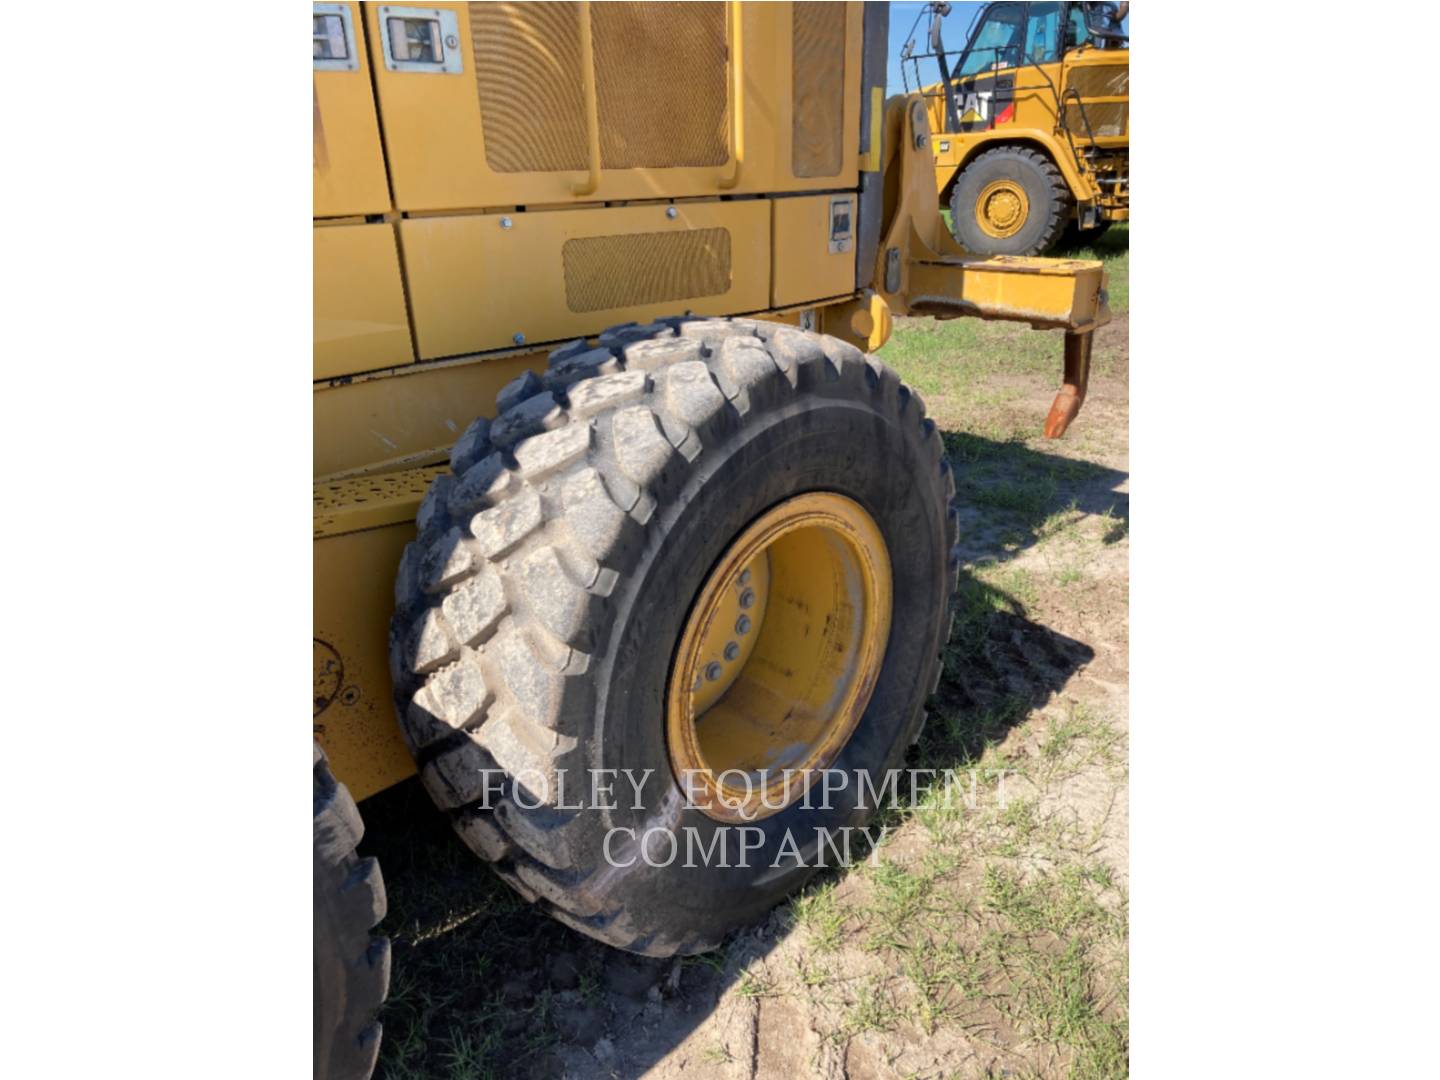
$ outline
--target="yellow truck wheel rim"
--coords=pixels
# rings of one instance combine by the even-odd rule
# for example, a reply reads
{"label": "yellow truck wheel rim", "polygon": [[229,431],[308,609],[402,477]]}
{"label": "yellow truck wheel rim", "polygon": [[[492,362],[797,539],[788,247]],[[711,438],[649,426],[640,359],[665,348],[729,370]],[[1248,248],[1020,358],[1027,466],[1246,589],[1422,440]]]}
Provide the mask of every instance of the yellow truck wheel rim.
{"label": "yellow truck wheel rim", "polygon": [[815,492],[798,495],[772,508],[739,534],[702,585],[676,651],[667,696],[667,744],[673,770],[693,805],[718,821],[753,821],[774,814],[799,799],[844,748],[870,701],[883,661],[892,613],[892,579],[888,552],[877,524],[857,502],[835,493]]}
{"label": "yellow truck wheel rim", "polygon": [[1028,199],[1022,186],[1014,180],[1001,179],[992,182],[984,187],[976,199],[975,210],[976,221],[983,232],[992,237],[1002,239],[1015,235],[1024,225],[1028,217]]}

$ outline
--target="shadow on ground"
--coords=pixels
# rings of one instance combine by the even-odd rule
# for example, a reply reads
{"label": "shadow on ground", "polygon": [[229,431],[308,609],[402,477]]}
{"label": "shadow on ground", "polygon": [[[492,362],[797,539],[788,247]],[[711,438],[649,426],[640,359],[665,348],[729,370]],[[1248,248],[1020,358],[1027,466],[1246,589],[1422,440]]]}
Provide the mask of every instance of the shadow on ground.
{"label": "shadow on ground", "polygon": [[[593,942],[536,912],[491,874],[457,839],[415,779],[366,801],[364,853],[381,859],[390,906],[383,929],[392,939],[392,988],[385,1010],[379,1077],[640,1077],[713,1013],[748,962],[772,949],[792,928],[788,905],[781,905],[762,925],[738,933],[717,953],[681,960],[657,961],[627,955]],[[1032,621],[1022,598],[967,571],[962,574],[942,683],[929,704],[929,722],[906,763],[917,770],[963,768],[1059,690],[1095,655],[1090,647]],[[1110,522],[1105,542],[1115,542],[1128,530],[1128,496],[1118,491],[1124,472],[962,432],[946,432],[945,444],[957,476],[962,561],[970,568],[1003,563],[1044,537],[1057,520],[1076,513],[1105,516]]]}

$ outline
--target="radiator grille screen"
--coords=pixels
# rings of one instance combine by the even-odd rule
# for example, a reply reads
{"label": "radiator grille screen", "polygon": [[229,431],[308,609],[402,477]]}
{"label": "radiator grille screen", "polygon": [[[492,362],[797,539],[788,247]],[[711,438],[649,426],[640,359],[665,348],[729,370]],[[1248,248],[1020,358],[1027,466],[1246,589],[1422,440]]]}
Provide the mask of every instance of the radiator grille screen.
{"label": "radiator grille screen", "polygon": [[719,295],[729,292],[731,281],[731,238],[727,228],[711,228],[689,231],[620,235],[567,240],[562,251],[567,307],[577,313]]}
{"label": "radiator grille screen", "polygon": [[493,170],[506,173],[583,170],[587,167],[584,100],[582,90],[578,3],[569,2],[541,3],[490,2],[468,4],[487,163]]}
{"label": "radiator grille screen", "polygon": [[[727,53],[724,3],[647,3],[611,2],[592,5],[592,26],[602,169],[722,166],[728,161]],[[584,171],[587,161],[579,4],[492,2],[468,4],[487,164],[498,173]]]}
{"label": "radiator grille screen", "polygon": [[727,55],[724,3],[650,3],[606,2],[592,5],[592,15],[602,167],[609,169],[720,166],[728,160]]}
{"label": "radiator grille screen", "polygon": [[795,177],[825,177],[839,175],[842,167],[843,141],[843,103],[846,13],[845,4],[838,2],[813,2],[793,5],[792,61],[793,79],[792,172]]}
{"label": "radiator grille screen", "polygon": [[1103,97],[1128,96],[1128,65],[1098,65],[1073,68],[1068,75],[1067,88],[1076,90],[1082,97]]}
{"label": "radiator grille screen", "polygon": [[1095,137],[1118,137],[1128,134],[1128,103],[1103,103],[1089,102],[1084,105],[1084,116],[1081,115],[1080,107],[1072,102],[1066,105],[1064,116],[1067,131],[1078,137],[1086,137],[1092,132]]}

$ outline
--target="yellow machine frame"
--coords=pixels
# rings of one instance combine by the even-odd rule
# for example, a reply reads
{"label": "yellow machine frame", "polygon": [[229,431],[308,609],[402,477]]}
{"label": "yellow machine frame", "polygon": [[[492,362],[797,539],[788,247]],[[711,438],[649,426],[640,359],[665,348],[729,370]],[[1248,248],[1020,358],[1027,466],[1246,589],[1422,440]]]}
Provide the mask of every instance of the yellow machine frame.
{"label": "yellow machine frame", "polygon": [[[317,3],[317,16],[344,9],[351,37],[345,67],[317,65],[314,77],[314,728],[337,774],[360,799],[415,772],[394,721],[386,653],[394,573],[423,495],[461,431],[476,416],[493,415],[496,392],[525,370],[543,371],[549,349],[612,325],[673,314],[748,315],[827,332],[873,352],[888,340],[894,315],[977,316],[1066,329],[1066,382],[1046,432],[1059,435],[1082,401],[1090,331],[1108,319],[1101,263],[1012,258],[965,259],[938,215],[932,183],[936,168],[922,96],[883,99],[885,4],[730,3],[685,5],[438,3],[422,8]],[[434,27],[434,47],[449,67],[408,68],[384,20],[398,12]],[[663,73],[689,162],[663,164],[671,146],[645,142],[650,92]],[[651,32],[682,54],[654,57],[643,38]],[[623,40],[633,53],[625,73],[606,63]]]}

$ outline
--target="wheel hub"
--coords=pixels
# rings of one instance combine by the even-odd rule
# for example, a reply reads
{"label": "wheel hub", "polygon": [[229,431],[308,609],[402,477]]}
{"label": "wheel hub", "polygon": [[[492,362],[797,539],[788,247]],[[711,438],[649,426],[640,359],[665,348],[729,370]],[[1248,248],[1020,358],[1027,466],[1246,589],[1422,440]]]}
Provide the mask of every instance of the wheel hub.
{"label": "wheel hub", "polygon": [[1022,186],[1014,180],[1002,179],[991,182],[983,188],[976,200],[975,213],[976,220],[982,231],[993,238],[1006,238],[1014,235],[1023,227],[1028,217],[1028,199]]}
{"label": "wheel hub", "polygon": [[676,650],[667,697],[667,741],[672,767],[694,804],[717,821],[751,821],[771,815],[800,798],[809,782],[834,761],[862,717],[878,678],[891,621],[892,593],[890,559],[878,526],[859,504],[839,494],[815,492],[793,497],[768,511],[741,533],[703,583]]}

